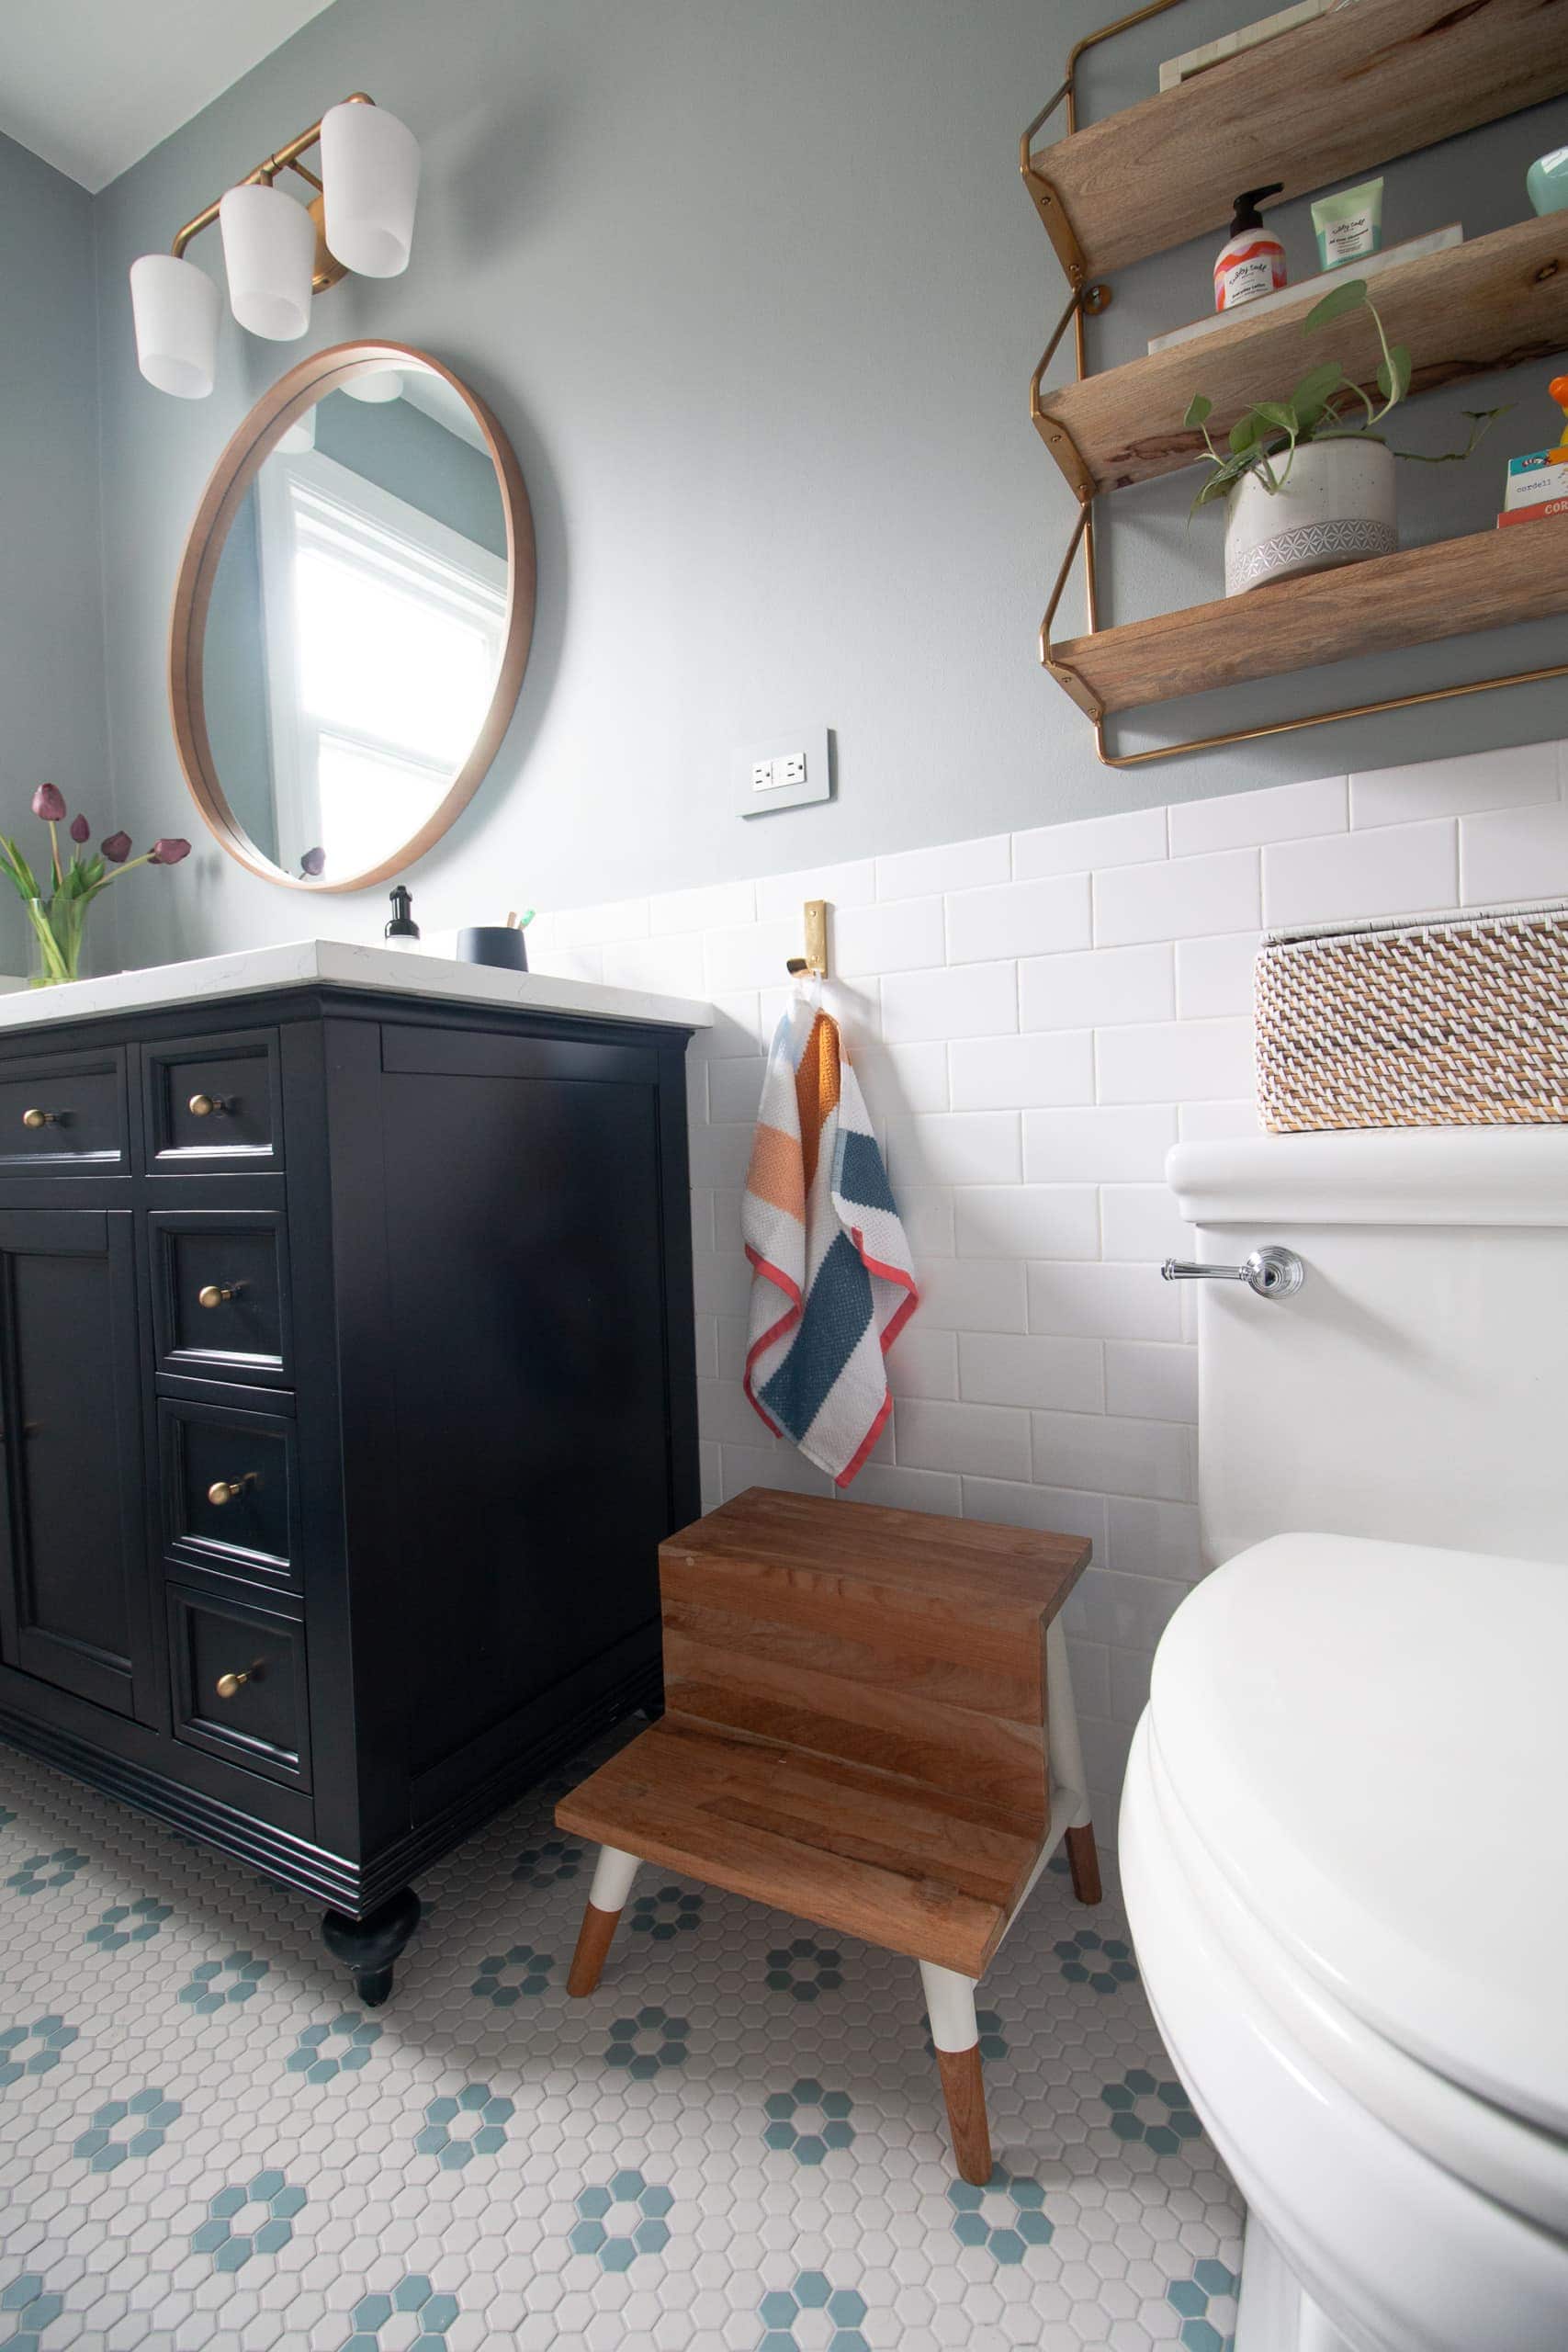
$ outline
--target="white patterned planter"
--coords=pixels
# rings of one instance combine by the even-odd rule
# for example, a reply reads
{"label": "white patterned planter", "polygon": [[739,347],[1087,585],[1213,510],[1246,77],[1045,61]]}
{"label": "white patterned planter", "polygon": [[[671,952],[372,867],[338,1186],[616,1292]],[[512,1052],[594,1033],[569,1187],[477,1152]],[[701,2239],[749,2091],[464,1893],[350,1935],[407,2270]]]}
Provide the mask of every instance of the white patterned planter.
{"label": "white patterned planter", "polygon": [[1225,536],[1225,594],[1234,596],[1275,580],[1330,569],[1393,551],[1398,548],[1393,456],[1384,443],[1345,438],[1309,444],[1298,449],[1288,482],[1274,493],[1267,490],[1255,473],[1245,475],[1229,495]]}

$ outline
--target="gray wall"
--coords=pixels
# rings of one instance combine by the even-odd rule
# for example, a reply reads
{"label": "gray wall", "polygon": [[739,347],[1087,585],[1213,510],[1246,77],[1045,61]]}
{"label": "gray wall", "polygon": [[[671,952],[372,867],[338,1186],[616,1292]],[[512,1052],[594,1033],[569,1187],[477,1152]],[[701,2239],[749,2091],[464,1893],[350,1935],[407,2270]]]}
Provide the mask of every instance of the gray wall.
{"label": "gray wall", "polygon": [[[103,601],[98,492],[97,362],[92,200],[83,189],[9,139],[0,135],[0,830],[14,837],[37,874],[47,862],[48,835],[28,808],[38,784],[49,778],[92,820],[96,840],[112,830],[105,712]],[[0,878],[0,972],[27,971],[27,923],[10,885]],[[112,895],[94,910],[93,934],[112,933]]]}
{"label": "gray wall", "polygon": [[[1014,164],[1018,131],[1104,0],[341,0],[98,199],[111,727],[121,821],[142,833],[185,821],[163,683],[165,615],[184,529],[226,435],[298,351],[224,331],[218,392],[197,407],[160,397],[135,376],[125,273],[129,261],[336,95],[365,85],[413,125],[424,147],[424,185],[412,266],[400,281],[349,280],[315,307],[312,345],[369,334],[425,345],[494,405],[516,444],[533,492],[542,559],[539,624],[520,709],[489,781],[454,831],[412,876],[427,928],[492,916],[511,903],[565,904],[1561,733],[1568,690],[1544,685],[1116,774],[1096,765],[1086,723],[1034,664],[1032,638],[1072,508],[1025,416],[1025,384],[1062,287]],[[304,901],[251,879],[214,851],[137,896],[132,960],[264,938],[378,928],[381,901]],[[1522,213],[1525,163],[1568,134],[1561,103],[1391,169],[1384,212],[1390,240],[1457,215],[1472,234]],[[1496,638],[1221,696],[1157,715],[1161,729],[1185,732],[1546,658],[1562,649],[1562,624],[1536,623]],[[1124,617],[1217,592],[1219,517],[1185,525],[1186,492],[1169,483],[1124,496],[1105,532],[1112,616]],[[1520,410],[1471,471],[1404,470],[1406,537],[1486,526],[1500,503],[1501,457],[1540,443],[1551,423],[1540,368],[1508,387]],[[743,824],[733,812],[732,745],[816,720],[837,730],[837,803]],[[1109,360],[1205,306],[1214,239],[1125,274],[1096,343]],[[1157,59],[1250,13],[1234,0],[1194,0],[1090,64],[1089,113],[1151,92]],[[1461,398],[1434,395],[1410,421],[1420,440],[1447,432]],[[1284,220],[1297,275],[1311,267],[1311,228],[1298,207]],[[1261,597],[1237,605],[1237,630],[1271,626]]]}

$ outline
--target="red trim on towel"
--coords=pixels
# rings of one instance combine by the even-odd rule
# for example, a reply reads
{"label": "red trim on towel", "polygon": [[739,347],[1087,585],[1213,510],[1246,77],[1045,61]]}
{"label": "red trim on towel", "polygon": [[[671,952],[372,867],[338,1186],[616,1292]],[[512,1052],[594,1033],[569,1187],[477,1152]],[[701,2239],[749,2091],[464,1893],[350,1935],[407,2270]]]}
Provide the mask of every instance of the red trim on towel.
{"label": "red trim on towel", "polygon": [[860,1447],[847,1466],[836,1477],[835,1484],[843,1488],[852,1483],[874,1446],[892,1411],[893,1401],[890,1394],[886,1396],[879,1410]]}
{"label": "red trim on towel", "polygon": [[752,1388],[751,1374],[756,1357],[789,1331],[799,1321],[802,1311],[802,1295],[793,1280],[761,1256],[748,1242],[743,1250],[754,1271],[774,1283],[792,1303],[785,1314],[756,1341],[748,1352],[743,1372],[743,1393],[767,1429],[781,1439],[788,1434],[777,1424],[760,1403]]}

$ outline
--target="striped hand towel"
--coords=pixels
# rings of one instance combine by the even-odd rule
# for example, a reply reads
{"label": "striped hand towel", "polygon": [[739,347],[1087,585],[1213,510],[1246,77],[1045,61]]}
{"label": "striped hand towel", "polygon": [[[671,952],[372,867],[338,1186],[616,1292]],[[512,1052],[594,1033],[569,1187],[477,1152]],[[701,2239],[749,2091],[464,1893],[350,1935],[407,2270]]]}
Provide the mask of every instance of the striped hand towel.
{"label": "striped hand towel", "polygon": [[860,1089],[834,1020],[803,993],[781,1020],[770,1055],[742,1208],[742,1235],[753,1272],[745,1392],[765,1423],[842,1486],[849,1486],[871,1451],[891,1410],[884,1355],[919,1301],[909,1251]]}

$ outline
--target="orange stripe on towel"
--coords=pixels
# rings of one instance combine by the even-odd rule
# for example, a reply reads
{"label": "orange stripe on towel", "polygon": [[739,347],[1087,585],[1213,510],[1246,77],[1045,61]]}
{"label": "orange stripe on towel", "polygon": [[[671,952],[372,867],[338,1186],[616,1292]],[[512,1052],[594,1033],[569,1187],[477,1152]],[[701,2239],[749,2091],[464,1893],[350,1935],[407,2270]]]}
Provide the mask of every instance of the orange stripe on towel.
{"label": "orange stripe on towel", "polygon": [[746,1189],[757,1198],[804,1223],[806,1195],[802,1177],[801,1152],[795,1140],[773,1125],[760,1123],[755,1131]]}
{"label": "orange stripe on towel", "polygon": [[840,1041],[836,1025],[828,1014],[818,1012],[796,1071],[796,1089],[806,1194],[809,1195],[815,1176],[822,1131],[840,1101]]}

